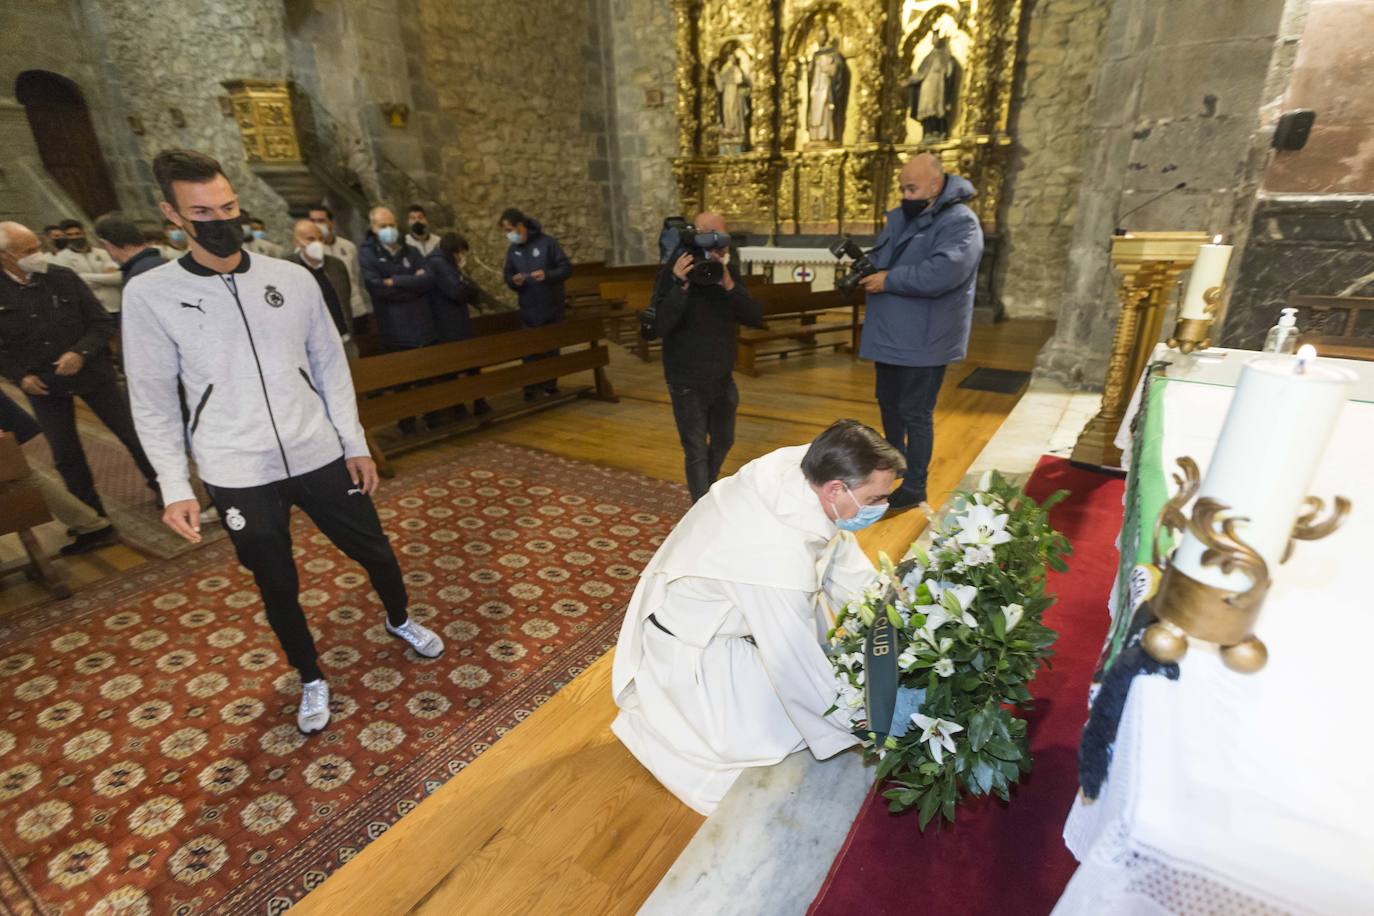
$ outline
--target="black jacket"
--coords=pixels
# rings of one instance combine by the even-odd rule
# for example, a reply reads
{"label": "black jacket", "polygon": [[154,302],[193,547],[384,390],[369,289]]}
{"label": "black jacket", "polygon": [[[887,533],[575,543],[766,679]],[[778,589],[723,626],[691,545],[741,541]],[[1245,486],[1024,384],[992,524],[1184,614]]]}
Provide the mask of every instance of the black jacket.
{"label": "black jacket", "polygon": [[[29,284],[22,286],[0,270],[0,374],[17,384],[29,373],[38,376],[53,394],[76,393],[114,380],[113,367],[108,354],[108,344],[116,330],[115,320],[75,272],[57,265],[50,265],[46,272],[33,275]],[[77,352],[86,361],[81,371],[72,376],[57,376],[53,364],[63,353]]]}
{"label": "black jacket", "polygon": [[663,342],[663,361],[665,378],[670,385],[688,386],[719,381],[731,376],[735,360],[737,327],[742,324],[751,327],[762,327],[762,307],[749,293],[733,263],[728,267],[734,280],[734,289],[727,293],[721,285],[702,286],[690,285],[686,288],[672,275],[671,260],[661,270],[656,281],[655,294],[657,331]]}
{"label": "black jacket", "polygon": [[[503,272],[504,279],[509,287],[517,292],[522,321],[525,326],[540,326],[557,323],[564,319],[566,308],[564,282],[572,273],[571,262],[556,239],[542,232],[537,222],[528,223],[529,237],[526,243],[509,245]],[[512,280],[516,273],[527,275],[523,285],[517,287]],[[528,275],[536,270],[543,270],[545,275],[542,281],[532,279]]]}
{"label": "black jacket", "polygon": [[300,252],[296,251],[284,260],[298,264],[310,272],[317,282],[332,320],[341,337],[347,337],[350,333],[350,321],[347,311],[351,298],[351,286],[346,265],[339,259],[326,254],[319,269],[308,264]]}
{"label": "black jacket", "polygon": [[120,270],[126,283],[133,277],[166,263],[167,261],[158,250],[152,247],[146,247],[121,265]]}
{"label": "black jacket", "polygon": [[456,265],[452,257],[437,249],[427,257],[427,271],[434,277],[434,286],[429,295],[435,328],[440,342],[447,342],[465,340],[472,336],[470,308],[479,302],[481,291],[477,284]]}
{"label": "black jacket", "polygon": [[[418,272],[425,267],[425,259],[414,247],[404,244],[394,253],[388,251],[375,236],[366,240],[358,249],[360,271],[366,288],[372,299],[384,345],[389,349],[407,349],[431,345],[437,341],[427,294],[433,286],[433,279],[426,270],[422,276]],[[392,286],[385,283],[386,279],[392,280]]]}

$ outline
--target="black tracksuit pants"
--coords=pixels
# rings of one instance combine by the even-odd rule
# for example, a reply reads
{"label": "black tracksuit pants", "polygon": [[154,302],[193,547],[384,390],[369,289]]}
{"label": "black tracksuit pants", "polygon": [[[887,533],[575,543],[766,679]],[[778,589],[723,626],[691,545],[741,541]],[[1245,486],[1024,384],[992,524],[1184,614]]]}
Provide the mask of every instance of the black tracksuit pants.
{"label": "black tracksuit pants", "polygon": [[357,491],[342,457],[318,470],[256,487],[228,488],[205,484],[242,564],[253,573],[264,603],[266,615],[290,663],[300,672],[303,683],[321,678],[314,641],[299,601],[299,578],[292,552],[290,517],[292,506],[299,506],[340,550],[364,567],[393,627],[406,622],[408,598],[400,567],[369,496]]}

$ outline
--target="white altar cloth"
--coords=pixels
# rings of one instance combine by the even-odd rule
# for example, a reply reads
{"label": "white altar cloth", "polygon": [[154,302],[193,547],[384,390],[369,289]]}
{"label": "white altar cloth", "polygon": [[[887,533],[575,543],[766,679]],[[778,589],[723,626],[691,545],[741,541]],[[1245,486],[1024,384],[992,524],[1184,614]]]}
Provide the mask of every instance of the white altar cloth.
{"label": "white altar cloth", "polygon": [[825,248],[780,247],[768,246],[748,246],[738,249],[743,272],[747,274],[765,274],[775,283],[800,282],[811,282],[813,291],[833,290],[837,271],[841,274],[847,270],[848,260],[839,261]]}
{"label": "white altar cloth", "polygon": [[[1075,803],[1064,830],[1065,840],[1081,865],[1054,911],[1056,916],[1179,913],[1302,913],[1345,914],[1374,912],[1374,730],[1368,725],[1374,633],[1374,591],[1369,554],[1374,542],[1374,402],[1349,400],[1310,492],[1317,496],[1347,495],[1354,507],[1343,528],[1325,540],[1299,542],[1291,559],[1276,571],[1256,632],[1269,648],[1269,665],[1258,674],[1242,675],[1226,670],[1213,648],[1195,641],[1180,665],[1180,680],[1141,675],[1132,683],[1107,781],[1094,804]],[[1174,365],[1163,396],[1163,467],[1169,473],[1178,455],[1191,454],[1205,473],[1242,361],[1256,354],[1231,351],[1225,371],[1213,362]],[[1362,374],[1355,397],[1374,392],[1374,365],[1340,361]]]}

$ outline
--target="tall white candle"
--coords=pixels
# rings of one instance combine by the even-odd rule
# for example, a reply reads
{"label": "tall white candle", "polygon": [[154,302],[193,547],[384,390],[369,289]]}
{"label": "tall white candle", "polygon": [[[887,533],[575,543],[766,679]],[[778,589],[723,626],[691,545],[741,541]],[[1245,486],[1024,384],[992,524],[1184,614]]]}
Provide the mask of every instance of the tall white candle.
{"label": "tall white candle", "polygon": [[1208,317],[1206,313],[1207,305],[1204,295],[1209,288],[1222,286],[1234,246],[1221,244],[1221,238],[1218,234],[1211,244],[1201,245],[1190,273],[1190,278],[1180,306],[1179,317],[1186,319],[1203,319]]}
{"label": "tall white candle", "polygon": [[[1248,518],[1236,526],[1238,536],[1265,559],[1271,579],[1275,577],[1299,511],[1356,376],[1348,370],[1316,361],[1313,348],[1305,346],[1299,356],[1276,355],[1254,358],[1246,363],[1199,490],[1199,498],[1210,497],[1230,508],[1224,515]],[[1250,582],[1242,572],[1225,574],[1216,566],[1202,566],[1201,557],[1205,547],[1191,532],[1185,535],[1171,561],[1174,567],[1199,582],[1231,590],[1247,590]]]}

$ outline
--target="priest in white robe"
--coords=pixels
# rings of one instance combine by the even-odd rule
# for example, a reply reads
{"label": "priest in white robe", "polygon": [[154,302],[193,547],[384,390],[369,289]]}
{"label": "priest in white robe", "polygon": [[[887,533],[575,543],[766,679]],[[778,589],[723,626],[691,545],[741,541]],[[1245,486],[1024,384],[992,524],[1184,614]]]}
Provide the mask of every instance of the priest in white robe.
{"label": "priest in white robe", "polygon": [[717,482],[677,525],[644,571],[628,608],[613,660],[612,689],[620,711],[611,730],[659,781],[692,809],[709,816],[745,767],[772,765],[805,746],[820,760],[858,743],[841,717],[827,714],[836,698],[833,670],[824,649],[832,611],[877,575],[851,533],[882,517],[895,478],[905,470],[903,456],[872,429],[853,420],[839,420],[808,446],[781,448],[748,464],[735,475]]}

